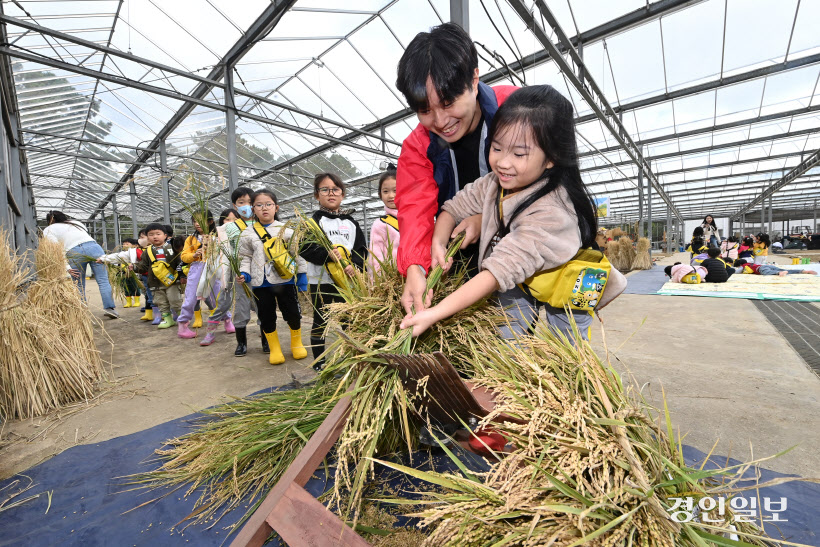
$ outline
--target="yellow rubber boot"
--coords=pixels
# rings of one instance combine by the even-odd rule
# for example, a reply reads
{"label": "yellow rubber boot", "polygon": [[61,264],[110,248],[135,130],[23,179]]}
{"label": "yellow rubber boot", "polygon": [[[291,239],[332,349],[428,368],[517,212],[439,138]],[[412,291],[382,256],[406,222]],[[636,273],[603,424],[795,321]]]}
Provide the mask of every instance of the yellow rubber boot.
{"label": "yellow rubber boot", "polygon": [[132,307],[132,297],[126,297],[125,300],[124,308],[128,308]]}
{"label": "yellow rubber boot", "polygon": [[145,321],[153,321],[153,309],[150,307],[146,306],[145,314],[140,318],[140,320]]}
{"label": "yellow rubber boot", "polygon": [[293,358],[297,360],[307,357],[307,351],[303,345],[301,337],[301,328],[296,330],[290,329],[291,337],[291,350]]}
{"label": "yellow rubber boot", "polygon": [[132,298],[132,307],[140,307],[140,296],[138,295],[133,297]]}
{"label": "yellow rubber boot", "polygon": [[270,333],[264,333],[270,347],[269,362],[270,364],[275,365],[283,364],[285,360],[279,341],[276,330]]}
{"label": "yellow rubber boot", "polygon": [[203,324],[202,323],[202,314],[200,310],[196,310],[198,311],[194,311],[194,319],[192,323],[190,324],[190,328],[201,328]]}

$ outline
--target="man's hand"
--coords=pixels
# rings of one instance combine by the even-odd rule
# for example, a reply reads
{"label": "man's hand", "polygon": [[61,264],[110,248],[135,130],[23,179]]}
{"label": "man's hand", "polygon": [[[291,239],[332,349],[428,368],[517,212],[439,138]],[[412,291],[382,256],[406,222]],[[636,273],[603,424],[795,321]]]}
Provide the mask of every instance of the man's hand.
{"label": "man's hand", "polygon": [[430,306],[432,299],[432,290],[427,291],[426,286],[426,276],[424,270],[418,265],[413,264],[408,269],[401,301],[403,307],[408,314],[412,313],[413,309],[417,312],[422,310]]}
{"label": "man's hand", "polygon": [[466,218],[455,227],[451,235],[451,239],[455,238],[459,233],[464,232],[465,236],[460,249],[462,249],[475,242],[479,241],[481,232],[482,214],[478,214]]}

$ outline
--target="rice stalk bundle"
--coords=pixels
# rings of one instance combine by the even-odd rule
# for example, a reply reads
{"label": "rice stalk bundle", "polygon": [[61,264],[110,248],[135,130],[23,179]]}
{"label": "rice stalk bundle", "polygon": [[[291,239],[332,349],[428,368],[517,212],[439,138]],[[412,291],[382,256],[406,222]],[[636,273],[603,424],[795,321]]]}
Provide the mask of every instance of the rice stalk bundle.
{"label": "rice stalk bundle", "polygon": [[[338,400],[350,390],[353,399],[350,417],[337,445],[336,484],[351,490],[344,507],[340,507],[340,491],[333,492],[338,513],[357,516],[363,488],[373,466],[367,458],[397,452],[415,444],[417,425],[411,417],[412,403],[394,372],[382,366],[381,352],[401,353],[409,333],[398,328],[404,316],[401,304],[402,278],[392,258],[383,262],[379,271],[340,291],[346,302],[329,305],[329,331],[336,332],[343,325],[345,331],[327,348],[325,368],[315,384],[290,391],[279,391],[217,407],[205,414],[218,419],[206,422],[188,435],[169,441],[167,447],[156,452],[164,463],[157,470],[132,477],[133,481],[147,487],[189,485],[189,494],[200,485],[205,487],[190,518],[194,523],[214,518],[235,507],[249,494],[262,493],[273,486]],[[415,340],[416,351],[426,352],[441,351],[449,355],[456,368],[469,371],[472,365],[469,355],[470,340],[476,336],[492,336],[496,325],[503,320],[496,306],[482,302],[436,325]],[[439,302],[463,283],[463,273],[454,273],[440,280],[433,302]]]}
{"label": "rice stalk bundle", "polygon": [[29,272],[21,265],[21,259],[13,253],[5,234],[0,234],[0,334],[0,417],[4,419],[25,418],[41,415],[69,403],[85,399],[92,395],[94,385],[102,373],[101,359],[94,343],[89,314],[76,288],[66,274],[62,245],[43,239],[35,255],[37,278],[23,295],[21,288]]}
{"label": "rice stalk bundle", "polygon": [[605,253],[612,266],[621,271],[625,270],[622,266],[622,260],[620,254],[620,246],[616,240],[611,240],[613,241],[608,242]]}
{"label": "rice stalk bundle", "polygon": [[628,271],[632,269],[636,254],[632,240],[627,236],[621,236],[618,241],[620,262],[621,266],[620,271]]}
{"label": "rice stalk bundle", "polygon": [[[424,545],[517,545],[596,546],[639,545],[661,547],[720,545],[767,545],[765,536],[750,523],[732,522],[730,511],[720,518],[715,510],[707,517],[718,522],[676,522],[668,517],[675,498],[731,496],[741,475],[751,464],[709,471],[687,467],[674,436],[668,410],[664,413],[665,425],[655,421],[646,402],[627,393],[616,371],[599,359],[586,343],[578,345],[563,338],[559,339],[539,327],[535,337],[525,337],[512,344],[497,339],[475,338],[471,354],[476,366],[475,382],[495,392],[496,409],[479,423],[479,427],[491,427],[504,436],[513,449],[493,464],[488,472],[473,474],[452,455],[462,474],[423,472],[392,463],[379,462],[439,487],[424,500],[380,500],[423,508],[412,515],[422,519],[418,525],[430,532]],[[525,420],[524,424],[492,422],[502,414]],[[727,531],[738,535],[742,541],[732,543],[722,537]]]}
{"label": "rice stalk bundle", "polygon": [[635,258],[632,265],[632,269],[637,270],[647,270],[652,268],[652,261],[649,252],[651,244],[648,238],[639,238],[637,244],[637,250]]}
{"label": "rice stalk bundle", "polygon": [[128,286],[131,282],[140,290],[145,289],[144,285],[137,274],[130,267],[128,262],[121,261],[115,264],[107,263],[106,268],[109,281],[112,291],[112,297],[121,302],[125,301]]}

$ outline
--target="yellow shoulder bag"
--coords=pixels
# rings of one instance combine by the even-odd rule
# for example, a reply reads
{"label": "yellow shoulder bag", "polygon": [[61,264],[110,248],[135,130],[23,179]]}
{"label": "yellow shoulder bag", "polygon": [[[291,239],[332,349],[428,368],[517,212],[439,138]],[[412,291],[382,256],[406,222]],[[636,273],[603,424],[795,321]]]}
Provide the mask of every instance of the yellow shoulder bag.
{"label": "yellow shoulder bag", "polygon": [[[568,307],[574,310],[592,312],[600,301],[611,273],[611,264],[602,252],[588,248],[581,248],[569,262],[560,266],[538,272],[518,286],[527,294],[539,301],[560,309]],[[512,214],[508,223],[504,223],[502,214],[501,203],[503,189],[499,188],[496,208],[499,226],[496,242],[509,233],[509,227],[516,216],[555,188],[549,183],[521,203]]]}
{"label": "yellow shoulder bag", "polygon": [[154,276],[166,287],[170,286],[177,280],[178,274],[176,270],[172,269],[167,261],[157,259],[153,251],[153,246],[149,245],[146,250],[148,254],[151,265],[151,269]]}
{"label": "yellow shoulder bag", "polygon": [[266,257],[272,264],[278,276],[286,281],[291,279],[296,273],[297,269],[296,263],[290,254],[282,239],[278,237],[273,238],[258,221],[252,226],[262,242]]}

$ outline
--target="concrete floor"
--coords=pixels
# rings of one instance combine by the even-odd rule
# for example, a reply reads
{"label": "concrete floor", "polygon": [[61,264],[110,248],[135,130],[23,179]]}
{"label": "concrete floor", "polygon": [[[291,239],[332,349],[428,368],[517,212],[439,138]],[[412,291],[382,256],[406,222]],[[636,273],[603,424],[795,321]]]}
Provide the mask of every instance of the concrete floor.
{"label": "concrete floor", "polygon": [[[792,452],[762,465],[767,468],[808,477],[820,476],[820,380],[748,300],[624,294],[601,312],[611,363],[627,378],[631,376],[652,404],[662,405],[661,388],[665,390],[676,428],[684,435],[684,442],[707,452],[719,441],[714,453],[744,459],[768,456],[797,445]],[[180,340],[174,332],[160,331],[138,320],[139,309],[120,309],[122,320],[102,320],[108,337],[98,328],[97,341],[118,383],[105,385],[106,393],[97,401],[47,417],[4,424],[0,430],[0,479],[24,470],[76,444],[94,443],[140,431],[220,402],[226,396],[244,396],[261,389],[290,382],[293,376],[305,381],[313,376],[308,359],[273,367],[261,351],[256,324],[249,327],[250,353],[243,359],[233,357],[234,337],[221,332],[216,343],[207,349],[197,345],[200,339]],[[94,314],[101,317],[99,295],[92,280],[88,293]],[[593,331],[593,345],[604,355],[600,331]],[[661,259],[661,265],[685,259],[683,254]],[[773,260],[786,264],[790,260],[779,256]],[[282,339],[286,355],[289,341]]]}

